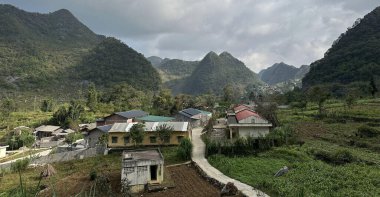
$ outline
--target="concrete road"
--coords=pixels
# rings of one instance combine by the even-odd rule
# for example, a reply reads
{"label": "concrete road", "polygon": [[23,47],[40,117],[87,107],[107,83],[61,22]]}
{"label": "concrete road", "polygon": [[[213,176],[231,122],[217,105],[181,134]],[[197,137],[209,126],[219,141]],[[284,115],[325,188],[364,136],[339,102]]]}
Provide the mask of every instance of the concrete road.
{"label": "concrete road", "polygon": [[201,136],[202,128],[196,128],[192,130],[192,140],[193,146],[192,159],[208,176],[213,178],[224,184],[231,182],[245,195],[251,197],[255,197],[257,196],[262,197],[266,197],[269,195],[267,195],[263,192],[256,189],[246,184],[240,182],[225,175],[215,168],[210,165],[205,157],[205,145],[201,138]]}

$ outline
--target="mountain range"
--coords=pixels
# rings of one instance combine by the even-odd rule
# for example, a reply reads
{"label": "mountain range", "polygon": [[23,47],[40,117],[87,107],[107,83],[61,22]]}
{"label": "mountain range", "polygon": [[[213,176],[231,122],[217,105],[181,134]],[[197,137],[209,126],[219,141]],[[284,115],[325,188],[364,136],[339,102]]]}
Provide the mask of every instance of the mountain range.
{"label": "mountain range", "polygon": [[229,52],[224,52],[219,55],[211,51],[200,61],[185,61],[176,59],[172,60],[166,58],[162,60],[160,64],[156,67],[164,78],[170,75],[169,79],[162,79],[167,82],[164,85],[172,90],[174,94],[180,93],[193,94],[197,95],[207,93],[221,94],[223,92],[223,88],[228,85],[232,85],[236,89],[243,91],[248,85],[259,85],[263,84],[258,75],[245,66],[243,62],[234,57]]}
{"label": "mountain range", "polygon": [[10,5],[0,5],[0,88],[2,96],[17,95],[34,95],[65,98],[78,93],[82,86],[92,82],[101,88],[107,88],[120,83],[129,83],[142,90],[157,90],[161,83],[158,72],[152,66],[142,55],[115,38],[108,38],[94,33],[67,10],[63,9],[48,14],[32,13],[24,11]]}
{"label": "mountain range", "polygon": [[265,69],[261,70],[258,74],[260,77],[260,79],[270,85],[274,85],[283,82],[289,81],[291,80],[302,79],[309,70],[309,66],[307,65],[303,65],[299,68],[280,62],[282,63],[277,63]]}

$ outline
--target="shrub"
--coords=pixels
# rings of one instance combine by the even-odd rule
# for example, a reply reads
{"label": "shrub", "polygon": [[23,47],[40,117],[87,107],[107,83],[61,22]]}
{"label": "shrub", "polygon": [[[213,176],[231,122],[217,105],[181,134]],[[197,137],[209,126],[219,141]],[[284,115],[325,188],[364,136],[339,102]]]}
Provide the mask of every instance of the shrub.
{"label": "shrub", "polygon": [[380,135],[380,131],[372,127],[365,125],[363,125],[359,127],[357,131],[357,135],[361,137],[375,137],[379,135]]}
{"label": "shrub", "polygon": [[23,159],[21,159],[16,161],[11,164],[11,171],[14,172],[20,172],[25,170],[28,166],[30,162],[31,161],[27,158]]}
{"label": "shrub", "polygon": [[191,159],[192,149],[192,144],[190,140],[191,139],[186,138],[182,140],[181,141],[181,142],[177,150],[177,155],[182,159],[187,160]]}
{"label": "shrub", "polygon": [[90,180],[92,181],[96,179],[97,177],[97,172],[93,169],[92,171],[91,169],[90,176]]}
{"label": "shrub", "polygon": [[355,161],[356,160],[355,158],[350,151],[342,149],[339,149],[334,152],[330,152],[323,150],[314,150],[313,153],[316,159],[324,161],[324,162],[338,165],[342,165],[347,163],[351,163]]}

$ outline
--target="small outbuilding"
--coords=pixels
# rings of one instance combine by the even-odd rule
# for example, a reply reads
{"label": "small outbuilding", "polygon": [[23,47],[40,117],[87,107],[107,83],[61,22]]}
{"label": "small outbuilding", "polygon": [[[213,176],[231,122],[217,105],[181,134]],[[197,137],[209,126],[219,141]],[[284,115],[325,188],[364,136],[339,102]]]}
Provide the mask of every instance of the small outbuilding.
{"label": "small outbuilding", "polygon": [[164,172],[164,160],[162,155],[159,149],[153,149],[149,150],[138,150],[124,151],[122,155],[122,166],[121,179],[122,185],[127,184],[130,186],[131,192],[136,193],[144,190],[144,189],[147,184],[160,184],[163,182]]}
{"label": "small outbuilding", "polygon": [[2,158],[6,156],[6,148],[9,146],[0,146],[0,158]]}

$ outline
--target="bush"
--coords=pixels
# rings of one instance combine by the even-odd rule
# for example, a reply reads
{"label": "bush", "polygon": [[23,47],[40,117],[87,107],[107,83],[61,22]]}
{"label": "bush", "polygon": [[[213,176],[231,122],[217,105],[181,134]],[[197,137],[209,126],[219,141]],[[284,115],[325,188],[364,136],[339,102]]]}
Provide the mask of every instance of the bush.
{"label": "bush", "polygon": [[347,163],[351,163],[355,161],[356,160],[355,158],[350,151],[342,149],[341,149],[334,152],[330,152],[323,150],[319,150],[313,151],[313,153],[316,159],[324,161],[324,162],[338,165],[342,165]]}
{"label": "bush", "polygon": [[11,164],[11,171],[14,172],[20,172],[25,170],[28,166],[30,162],[31,161],[27,158],[23,159],[20,159],[16,161]]}
{"label": "bush", "polygon": [[357,131],[357,135],[361,137],[375,137],[379,135],[380,135],[380,131],[372,127],[365,125],[363,125],[359,127]]}
{"label": "bush", "polygon": [[192,149],[192,144],[190,140],[191,139],[186,138],[184,139],[182,139],[180,144],[177,150],[177,154],[180,158],[185,160],[189,160],[191,159]]}
{"label": "bush", "polygon": [[90,180],[92,181],[96,179],[97,177],[97,172],[93,169],[92,171],[91,169],[90,176]]}

